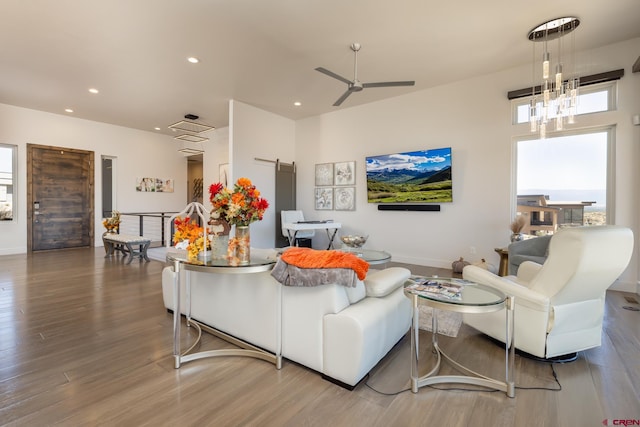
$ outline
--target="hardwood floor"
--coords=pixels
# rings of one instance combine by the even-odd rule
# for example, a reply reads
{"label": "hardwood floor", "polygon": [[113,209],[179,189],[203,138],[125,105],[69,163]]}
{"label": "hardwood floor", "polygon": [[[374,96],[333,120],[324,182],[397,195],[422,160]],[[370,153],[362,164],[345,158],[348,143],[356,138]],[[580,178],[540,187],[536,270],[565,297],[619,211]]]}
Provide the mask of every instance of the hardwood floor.
{"label": "hardwood floor", "polygon": [[[350,392],[322,379],[317,373],[286,360],[281,370],[266,362],[250,358],[228,357],[190,362],[175,371],[172,358],[172,318],[162,305],[160,262],[124,264],[123,258],[105,259],[102,248],[37,253],[32,255],[0,256],[0,425],[33,426],[55,425],[72,426],[101,425],[134,426],[148,425],[215,426],[485,426],[599,426],[604,420],[625,419],[640,420],[640,312],[624,310],[622,306],[639,306],[623,299],[634,294],[608,292],[602,347],[579,353],[576,362],[554,365],[562,391],[523,388],[558,388],[550,365],[516,355],[516,397],[511,399],[501,392],[455,390],[468,386],[423,388],[416,395],[409,391],[409,340],[406,336],[358,387]],[[499,378],[503,377],[503,349],[464,324],[457,338],[440,337],[440,344],[453,358],[478,371]],[[232,345],[204,333],[202,348],[226,348]],[[414,274],[450,275],[450,271],[410,266]],[[430,335],[422,331],[421,341],[428,342]],[[444,361],[443,372],[455,373]],[[194,336],[183,332],[185,343]]]}

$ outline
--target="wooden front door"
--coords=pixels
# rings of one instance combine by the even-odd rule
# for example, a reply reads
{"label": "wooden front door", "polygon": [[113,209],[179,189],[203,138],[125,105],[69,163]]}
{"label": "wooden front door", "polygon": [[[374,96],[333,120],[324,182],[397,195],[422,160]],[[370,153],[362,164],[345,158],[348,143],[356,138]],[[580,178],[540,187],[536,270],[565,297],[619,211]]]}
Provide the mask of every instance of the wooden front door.
{"label": "wooden front door", "polygon": [[94,152],[63,148],[27,144],[27,185],[28,251],[84,247],[93,245],[94,223]]}

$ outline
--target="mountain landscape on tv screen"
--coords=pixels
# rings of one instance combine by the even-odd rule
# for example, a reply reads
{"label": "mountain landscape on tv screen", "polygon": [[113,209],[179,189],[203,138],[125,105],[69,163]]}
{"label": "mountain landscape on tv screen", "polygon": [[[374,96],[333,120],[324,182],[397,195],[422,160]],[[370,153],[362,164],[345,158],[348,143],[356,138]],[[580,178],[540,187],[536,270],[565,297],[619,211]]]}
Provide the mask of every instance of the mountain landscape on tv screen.
{"label": "mountain landscape on tv screen", "polygon": [[367,184],[368,202],[373,203],[439,203],[452,201],[452,174],[450,149],[439,149],[371,157],[367,157]]}

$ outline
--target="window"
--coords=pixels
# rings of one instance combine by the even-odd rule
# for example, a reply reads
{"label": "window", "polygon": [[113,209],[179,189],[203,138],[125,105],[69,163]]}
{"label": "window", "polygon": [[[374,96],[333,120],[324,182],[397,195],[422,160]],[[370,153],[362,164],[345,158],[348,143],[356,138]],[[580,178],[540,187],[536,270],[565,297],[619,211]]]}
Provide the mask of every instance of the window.
{"label": "window", "polygon": [[[615,92],[616,84],[615,80],[610,82],[596,84],[580,88],[579,92],[577,108],[577,115],[587,114],[615,110],[617,107],[616,90]],[[529,120],[529,106],[531,97],[515,99],[512,104],[514,113],[513,123],[518,124],[527,123]],[[555,114],[552,113],[549,117],[550,119],[555,118]],[[539,102],[537,107],[541,107],[541,102]]]}
{"label": "window", "polygon": [[592,114],[588,128],[580,129],[575,127],[564,132],[556,132],[544,139],[538,139],[536,134],[519,135],[523,125],[528,122],[530,97],[512,99],[512,111],[515,136],[515,211],[528,217],[525,233],[540,234],[553,232],[562,227],[607,224],[614,222],[614,206],[615,126],[604,121],[606,116],[599,113],[617,109],[617,80],[610,81],[589,85],[580,88],[577,110],[577,115]]}
{"label": "window", "polygon": [[596,130],[581,131],[565,134],[559,137],[532,140],[522,139],[516,141],[516,167],[517,211],[532,216],[528,222],[531,226],[529,232],[555,231],[560,227],[588,225],[602,225],[610,222],[612,206],[607,200],[609,195],[613,193],[612,168],[613,160],[613,126]]}
{"label": "window", "polygon": [[15,199],[16,189],[15,185],[17,178],[16,168],[17,160],[17,147],[12,145],[0,144],[0,221],[10,221],[16,218],[16,203]]}

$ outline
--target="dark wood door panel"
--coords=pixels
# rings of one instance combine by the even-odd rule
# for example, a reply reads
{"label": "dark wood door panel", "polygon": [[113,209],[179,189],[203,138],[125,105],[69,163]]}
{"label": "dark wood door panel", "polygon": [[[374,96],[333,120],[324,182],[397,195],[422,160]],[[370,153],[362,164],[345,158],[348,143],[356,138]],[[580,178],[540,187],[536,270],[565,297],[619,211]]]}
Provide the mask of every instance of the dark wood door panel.
{"label": "dark wood door panel", "polygon": [[93,152],[51,147],[29,146],[30,175],[28,179],[30,186],[30,222],[31,250],[43,250],[91,246],[93,239]]}

